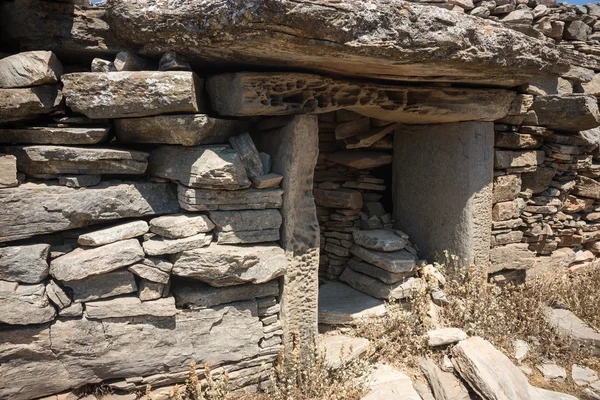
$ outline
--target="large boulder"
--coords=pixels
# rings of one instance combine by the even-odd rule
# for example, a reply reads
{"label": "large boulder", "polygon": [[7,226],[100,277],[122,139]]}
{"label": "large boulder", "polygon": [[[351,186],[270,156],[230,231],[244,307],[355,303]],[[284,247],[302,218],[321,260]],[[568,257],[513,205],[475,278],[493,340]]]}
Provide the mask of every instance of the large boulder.
{"label": "large boulder", "polygon": [[56,83],[61,77],[63,70],[62,65],[55,55],[50,51],[31,51],[17,54],[0,59],[0,88],[14,88],[25,87]]}
{"label": "large boulder", "polygon": [[169,186],[163,183],[135,182],[123,183],[108,182],[89,188],[72,188],[55,185],[27,183],[15,188],[1,189],[0,194],[0,242],[22,239],[37,235],[84,227],[93,223],[120,219],[179,212],[179,207],[175,195]]}

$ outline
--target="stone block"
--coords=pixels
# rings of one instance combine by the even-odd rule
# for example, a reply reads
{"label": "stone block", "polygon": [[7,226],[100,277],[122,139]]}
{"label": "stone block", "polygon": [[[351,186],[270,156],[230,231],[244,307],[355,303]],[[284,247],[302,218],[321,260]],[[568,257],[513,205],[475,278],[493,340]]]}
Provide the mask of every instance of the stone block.
{"label": "stone block", "polygon": [[572,193],[578,196],[588,198],[596,199],[600,199],[600,182],[588,177],[582,176],[578,176],[575,187],[573,189]]}
{"label": "stone block", "polygon": [[152,71],[156,69],[151,62],[129,51],[122,51],[117,54],[113,63],[114,67],[117,72],[130,71]]}
{"label": "stone block", "polygon": [[12,246],[0,248],[0,280],[5,281],[27,283],[31,284],[40,282],[46,278],[48,274],[48,258],[50,247],[48,244],[36,244],[34,245]]}
{"label": "stone block", "polygon": [[166,238],[173,239],[183,238],[203,233],[209,232],[216,226],[206,215],[184,214],[178,214],[174,215],[163,216],[155,218],[150,221],[150,231]]}
{"label": "stone block", "polygon": [[401,281],[406,278],[406,274],[402,273],[396,273],[390,272],[378,267],[368,263],[363,262],[359,259],[352,259],[348,261],[347,266],[360,273],[376,278],[385,283],[390,285]]}
{"label": "stone block", "polygon": [[72,176],[59,176],[58,181],[59,185],[68,187],[73,188],[90,187],[98,185],[101,181],[102,178],[101,175],[74,175]]}
{"label": "stone block", "polygon": [[325,357],[325,362],[328,367],[334,369],[338,369],[351,362],[362,357],[367,351],[369,344],[369,340],[364,338],[358,338],[341,335],[332,335],[321,338],[319,341],[318,349],[320,354]]}
{"label": "stone block", "polygon": [[62,65],[53,52],[49,51],[29,51],[20,53],[0,59],[0,88],[17,88],[57,83],[62,75],[63,69]]}
{"label": "stone block", "polygon": [[541,147],[542,142],[541,138],[533,135],[520,133],[516,132],[495,132],[495,147],[510,149],[533,149]]}
{"label": "stone block", "polygon": [[377,317],[383,317],[386,313],[386,309],[383,301],[376,299],[356,290],[341,282],[327,283],[319,287],[318,304],[318,310],[319,324],[332,325],[337,325],[356,324],[367,319]]}
{"label": "stone block", "polygon": [[556,169],[544,167],[538,167],[535,171],[531,172],[524,173],[521,175],[522,183],[521,187],[523,191],[528,190],[534,194],[538,194],[542,192],[548,188],[557,172]]}
{"label": "stone block", "polygon": [[136,292],[138,288],[133,274],[125,269],[120,269],[113,271],[98,275],[94,275],[83,279],[64,282],[65,286],[71,289],[73,296],[73,301],[76,303],[86,302]]}
{"label": "stone block", "polygon": [[6,128],[0,129],[0,143],[7,144],[33,144],[40,145],[44,144],[61,145],[81,145],[96,144],[107,141],[109,137],[110,127],[99,126],[97,127],[78,127],[30,126],[24,127]]}
{"label": "stone block", "polygon": [[282,223],[282,218],[279,210],[267,209],[265,210],[227,211],[212,211],[208,214],[216,226],[217,234],[217,243],[222,244],[255,243],[275,241],[279,240],[279,229]]}
{"label": "stone block", "polygon": [[393,284],[386,284],[381,281],[370,276],[359,273],[350,268],[346,268],[339,278],[341,281],[346,283],[355,289],[367,294],[373,297],[386,300],[401,300],[409,297],[423,287],[423,282],[418,278],[410,277]]}
{"label": "stone block", "polygon": [[326,159],[333,162],[346,166],[358,169],[370,169],[379,167],[393,163],[392,162],[392,155],[383,152],[365,151],[343,151],[329,154],[326,155]]}
{"label": "stone block", "polygon": [[4,155],[0,154],[0,189],[18,186],[19,182],[17,176],[17,159],[12,155]]}
{"label": "stone block", "polygon": [[251,188],[247,190],[213,190],[190,188],[179,184],[178,189],[178,195],[179,203],[183,209],[190,211],[229,210],[263,209],[272,208],[281,208],[282,204],[283,189],[257,189]]}
{"label": "stone block", "polygon": [[86,308],[85,313],[87,318],[94,319],[120,318],[140,316],[171,317],[177,313],[175,306],[175,299],[172,297],[151,301],[142,302],[138,297],[118,297],[113,299],[95,301],[86,303]]}
{"label": "stone block", "polygon": [[192,71],[191,67],[188,62],[186,57],[173,51],[168,51],[164,53],[159,62],[159,71]]}
{"label": "stone block", "polygon": [[408,243],[408,242],[405,238],[401,237],[393,232],[388,230],[361,230],[353,232],[353,239],[356,244],[371,250],[382,251],[386,252],[389,251],[396,251],[404,249]]}
{"label": "stone block", "polygon": [[488,268],[488,273],[492,273],[507,269],[510,270],[526,270],[532,267],[536,259],[534,252],[530,251],[527,243],[515,243],[493,248],[490,251],[490,261],[491,265]]}
{"label": "stone block", "polygon": [[13,89],[0,89],[0,123],[10,122],[31,119],[44,115],[49,114],[59,109],[63,96],[57,85],[44,85],[29,88]]}
{"label": "stone block", "polygon": [[15,282],[0,281],[0,323],[14,325],[42,324],[53,320],[56,315],[56,311],[47,298],[44,284],[28,285],[19,284]]}
{"label": "stone block", "polygon": [[456,343],[461,341],[467,339],[467,334],[459,328],[441,328],[439,329],[431,330],[427,332],[427,342],[430,347],[442,346]]}
{"label": "stone block", "polygon": [[469,400],[470,396],[468,391],[462,382],[453,373],[444,371],[432,360],[428,358],[422,357],[419,362],[420,367],[428,382],[432,389],[436,399],[443,400]]}
{"label": "stone block", "polygon": [[492,211],[492,217],[493,221],[503,221],[512,219],[519,218],[526,205],[525,201],[521,198],[517,198],[511,201],[502,202],[494,204]]}
{"label": "stone block", "polygon": [[67,106],[73,111],[94,119],[103,118],[120,118],[141,117],[161,114],[178,113],[198,113],[202,107],[199,94],[202,87],[202,81],[193,72],[112,72],[108,73],[75,73],[63,75],[62,80],[64,85],[63,90]]}
{"label": "stone block", "polygon": [[258,189],[273,188],[279,186],[283,179],[283,176],[278,174],[272,173],[264,175],[252,179],[253,186]]}
{"label": "stone block", "polygon": [[221,287],[217,288],[201,282],[189,280],[181,281],[171,287],[176,300],[176,305],[181,308],[194,308],[199,307],[204,308],[213,307],[217,305],[240,301],[252,300],[252,299],[280,295],[278,279],[273,280],[262,284],[249,284]]}
{"label": "stone block", "polygon": [[281,276],[286,272],[287,262],[283,249],[274,244],[265,244],[248,246],[218,245],[213,243],[206,248],[189,250],[173,256],[174,264],[172,274],[182,277],[196,279],[217,287],[236,285],[247,283],[264,283]]}
{"label": "stone block", "polygon": [[68,307],[72,304],[72,300],[68,295],[54,280],[50,280],[46,285],[46,294],[51,302],[60,310]]}
{"label": "stone block", "polygon": [[213,144],[226,144],[230,136],[245,132],[248,128],[248,124],[242,121],[212,118],[204,114],[175,114],[171,115],[160,115],[148,117],[116,119],[114,123],[117,140],[122,143],[167,144],[190,146]]}
{"label": "stone block", "polygon": [[355,209],[361,209],[363,205],[362,195],[359,191],[348,189],[325,190],[323,189],[314,189],[313,191],[315,199],[315,203],[319,206],[332,208]]}
{"label": "stone block", "polygon": [[556,309],[548,307],[544,311],[545,316],[549,322],[551,324],[562,334],[583,345],[590,346],[592,350],[596,355],[600,354],[600,334],[588,325],[569,310],[563,309]]}
{"label": "stone block", "polygon": [[143,247],[145,253],[150,256],[156,256],[174,254],[183,252],[187,250],[197,249],[209,245],[213,238],[211,234],[200,233],[195,235],[178,239],[171,239],[159,237],[154,237],[144,242]]}
{"label": "stone block", "polygon": [[221,189],[234,190],[248,188],[250,184],[245,168],[238,154],[227,146],[199,147],[162,146],[151,152],[149,167],[149,173],[153,176],[177,181],[189,187],[212,189]]}
{"label": "stone block", "polygon": [[367,249],[358,245],[354,245],[350,250],[351,253],[357,257],[369,263],[393,273],[402,273],[406,276],[412,275],[413,271],[416,266],[417,260],[414,255],[405,250],[387,252],[383,252]]}
{"label": "stone block", "polygon": [[154,300],[164,297],[168,296],[168,285],[147,280],[142,278],[139,284],[138,297],[142,302]]}
{"label": "stone block", "polygon": [[240,158],[246,170],[247,174],[250,179],[254,179],[262,175],[263,166],[257,149],[250,135],[247,132],[240,135],[230,137],[229,142],[234,150]]}
{"label": "stone block", "polygon": [[83,246],[89,246],[96,247],[136,237],[141,236],[148,232],[148,224],[144,221],[134,221],[87,233],[80,235],[79,234],[78,243]]}
{"label": "stone block", "polygon": [[390,365],[381,364],[375,364],[373,369],[366,378],[366,384],[369,391],[361,400],[385,400],[397,398],[404,400],[420,400],[421,398],[413,386],[411,378]]}
{"label": "stone block", "polygon": [[556,96],[541,96],[536,98],[532,106],[538,117],[539,124],[555,130],[566,131],[580,131],[594,128],[600,125],[600,113],[598,109],[597,99],[593,96],[587,95],[577,95]]}
{"label": "stone block", "polygon": [[540,150],[520,151],[496,150],[494,158],[494,167],[497,169],[520,168],[527,167],[535,167],[542,164],[544,161],[544,152]]}
{"label": "stone block", "polygon": [[498,176],[494,178],[493,191],[493,195],[492,202],[495,203],[510,201],[516,199],[518,195],[521,190],[521,176],[513,174],[508,175],[504,175]]}

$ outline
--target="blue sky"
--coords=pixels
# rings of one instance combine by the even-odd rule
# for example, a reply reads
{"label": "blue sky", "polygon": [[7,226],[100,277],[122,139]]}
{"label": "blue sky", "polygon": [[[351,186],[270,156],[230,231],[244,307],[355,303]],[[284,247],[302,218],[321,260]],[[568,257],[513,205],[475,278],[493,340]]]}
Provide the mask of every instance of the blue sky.
{"label": "blue sky", "polygon": [[558,2],[560,2],[564,1],[570,4],[583,5],[591,3],[596,1],[584,0],[558,0]]}

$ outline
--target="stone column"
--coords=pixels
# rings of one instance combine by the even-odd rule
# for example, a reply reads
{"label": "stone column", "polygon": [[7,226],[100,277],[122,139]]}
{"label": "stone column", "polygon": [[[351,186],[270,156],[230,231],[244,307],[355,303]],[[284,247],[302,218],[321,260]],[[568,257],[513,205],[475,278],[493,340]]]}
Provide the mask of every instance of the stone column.
{"label": "stone column", "polygon": [[491,226],[494,138],[493,122],[462,122],[458,123],[427,125],[401,125],[395,135],[393,173],[394,216],[397,228],[406,232],[418,247],[420,257],[432,261],[446,250],[464,261],[466,265],[473,263],[484,266],[489,262]]}
{"label": "stone column", "polygon": [[272,157],[273,172],[283,175],[282,187],[284,191],[282,208],[283,224],[281,230],[281,245],[285,249],[288,259],[288,271],[283,279],[281,304],[284,329],[284,344],[289,352],[294,335],[298,334],[303,350],[316,341],[318,326],[318,276],[319,254],[319,228],[313,194],[313,177],[318,155],[318,131],[317,116],[302,115],[294,117],[283,127],[255,135],[254,138],[260,151],[268,152]]}

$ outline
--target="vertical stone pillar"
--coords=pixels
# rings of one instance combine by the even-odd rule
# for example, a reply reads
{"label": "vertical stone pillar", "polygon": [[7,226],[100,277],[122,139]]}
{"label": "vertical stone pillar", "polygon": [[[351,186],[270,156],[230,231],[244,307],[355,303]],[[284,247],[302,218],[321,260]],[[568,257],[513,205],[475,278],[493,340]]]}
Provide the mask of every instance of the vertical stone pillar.
{"label": "vertical stone pillar", "polygon": [[289,351],[294,335],[298,334],[303,350],[316,339],[318,327],[318,276],[319,254],[319,228],[313,194],[313,177],[318,155],[318,130],[317,117],[307,115],[296,116],[283,127],[268,132],[257,134],[255,140],[260,151],[265,151],[272,155],[273,172],[283,175],[282,187],[284,191],[283,197],[281,243],[286,252],[288,260],[288,271],[283,279],[282,292],[282,320],[284,324],[284,343]]}
{"label": "vertical stone pillar", "polygon": [[395,135],[393,173],[394,216],[397,229],[405,231],[418,246],[420,257],[433,261],[446,250],[457,256],[467,264],[475,263],[484,267],[488,264],[490,251],[494,140],[493,122],[463,122],[459,123],[428,125],[401,125]]}

